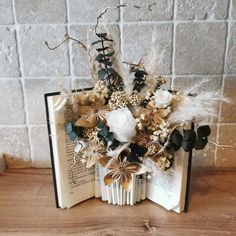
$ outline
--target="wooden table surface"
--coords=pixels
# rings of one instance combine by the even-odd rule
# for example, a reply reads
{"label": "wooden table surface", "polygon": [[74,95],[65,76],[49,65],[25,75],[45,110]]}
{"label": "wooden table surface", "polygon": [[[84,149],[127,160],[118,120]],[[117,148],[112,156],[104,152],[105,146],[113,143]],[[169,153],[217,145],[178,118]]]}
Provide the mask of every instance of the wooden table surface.
{"label": "wooden table surface", "polygon": [[102,235],[110,236],[119,235],[195,235],[219,236],[226,235],[236,235],[236,170],[229,170],[197,169],[193,171],[191,182],[191,196],[189,212],[178,214],[173,212],[169,212],[161,207],[147,200],[135,206],[117,206],[109,205],[98,199],[90,199],[68,210],[56,209],[55,207],[51,171],[50,169],[10,169],[0,176],[0,235],[24,236],[33,235]]}

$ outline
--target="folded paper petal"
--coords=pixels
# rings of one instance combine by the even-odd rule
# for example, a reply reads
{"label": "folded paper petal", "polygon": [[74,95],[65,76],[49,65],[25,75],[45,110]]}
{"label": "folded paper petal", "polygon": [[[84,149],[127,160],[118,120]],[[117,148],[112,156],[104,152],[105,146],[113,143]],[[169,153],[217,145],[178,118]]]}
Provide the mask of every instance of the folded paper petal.
{"label": "folded paper petal", "polygon": [[92,127],[90,123],[87,121],[85,117],[82,117],[78,120],[77,121],[75,125],[77,126],[84,127]]}
{"label": "folded paper petal", "polygon": [[109,162],[111,159],[111,157],[105,156],[101,157],[98,159],[99,164],[103,166],[104,167],[106,167]]}
{"label": "folded paper petal", "polygon": [[89,106],[79,106],[78,108],[78,112],[80,116],[86,115],[90,115],[93,114],[93,109]]}
{"label": "folded paper petal", "polygon": [[105,185],[109,185],[113,183],[112,172],[110,172],[104,177],[104,181]]}

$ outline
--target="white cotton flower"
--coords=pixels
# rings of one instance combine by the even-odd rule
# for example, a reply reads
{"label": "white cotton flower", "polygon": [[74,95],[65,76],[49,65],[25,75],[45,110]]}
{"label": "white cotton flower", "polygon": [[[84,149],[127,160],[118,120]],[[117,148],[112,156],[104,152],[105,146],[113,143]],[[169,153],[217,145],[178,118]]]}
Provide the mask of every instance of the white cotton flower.
{"label": "white cotton flower", "polygon": [[172,95],[169,91],[165,90],[157,90],[154,95],[155,104],[157,107],[158,108],[164,108],[168,107],[169,103],[170,104],[172,100]]}
{"label": "white cotton flower", "polygon": [[107,113],[106,112],[107,122],[108,126],[110,127],[110,131],[113,132],[115,138],[120,141],[123,142],[128,142],[136,135],[136,131],[135,126],[136,126],[136,122],[129,109],[127,108],[119,108],[115,110]]}

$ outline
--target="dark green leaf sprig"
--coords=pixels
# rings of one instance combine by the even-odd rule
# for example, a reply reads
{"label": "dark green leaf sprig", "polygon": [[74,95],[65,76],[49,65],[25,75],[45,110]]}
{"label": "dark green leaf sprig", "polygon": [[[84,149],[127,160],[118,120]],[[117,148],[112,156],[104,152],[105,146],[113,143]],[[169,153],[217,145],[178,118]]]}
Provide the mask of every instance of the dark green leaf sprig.
{"label": "dark green leaf sprig", "polygon": [[181,147],[185,150],[184,151],[188,152],[193,149],[199,150],[204,149],[208,142],[208,136],[210,135],[211,131],[209,125],[206,125],[198,127],[197,132],[193,131],[195,130],[183,130],[183,136],[177,129],[173,131],[173,132],[170,138],[169,144],[168,144],[166,149],[169,151],[174,151],[174,152],[178,151]]}
{"label": "dark green leaf sprig", "polygon": [[141,146],[137,144],[131,143],[129,146],[129,147],[131,150],[131,151],[128,156],[127,158],[129,162],[141,162],[140,159],[141,158],[142,158],[147,151],[147,148],[143,146]]}
{"label": "dark green leaf sprig", "polygon": [[98,54],[95,59],[95,61],[100,62],[102,66],[103,67],[98,70],[98,75],[99,79],[107,82],[108,88],[112,91],[116,91],[117,89],[117,83],[121,81],[121,77],[120,76],[115,70],[113,67],[112,57],[114,56],[115,52],[111,50],[110,46],[108,44],[109,42],[113,42],[113,40],[108,38],[107,37],[107,33],[97,33],[98,40],[92,43],[92,45],[96,45],[100,44],[100,46],[96,49],[98,53]]}
{"label": "dark green leaf sprig", "polygon": [[109,127],[108,127],[102,123],[100,121],[97,125],[98,131],[97,137],[102,140],[105,144],[109,144],[109,147],[113,150],[119,146],[120,144],[120,142],[114,138],[114,137],[113,133],[109,131]]}
{"label": "dark green leaf sprig", "polygon": [[78,137],[82,137],[82,133],[83,129],[82,127],[75,126],[75,124],[71,122],[69,123],[65,123],[64,127],[65,129],[66,134],[67,134],[72,141],[75,141]]}
{"label": "dark green leaf sprig", "polygon": [[139,92],[145,87],[146,83],[146,77],[147,73],[145,71],[138,68],[133,68],[135,69],[131,69],[131,73],[134,73],[135,78],[133,80],[133,91],[135,91]]}

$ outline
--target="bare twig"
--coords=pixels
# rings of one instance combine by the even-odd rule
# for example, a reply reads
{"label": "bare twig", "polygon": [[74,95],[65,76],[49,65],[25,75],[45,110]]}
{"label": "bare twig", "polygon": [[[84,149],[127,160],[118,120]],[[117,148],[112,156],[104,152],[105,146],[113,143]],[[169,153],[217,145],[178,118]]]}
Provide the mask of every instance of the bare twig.
{"label": "bare twig", "polygon": [[147,6],[148,7],[143,7],[133,4],[125,4],[119,5],[115,7],[109,7],[105,8],[97,18],[96,21],[95,32],[96,36],[98,34],[97,30],[99,23],[99,21],[102,17],[104,15],[108,12],[107,11],[111,10],[115,10],[123,7],[133,7],[137,9],[145,9],[149,11],[152,11],[152,7],[157,4],[155,3],[153,3]]}
{"label": "bare twig", "polygon": [[136,67],[140,68],[148,74],[146,69],[143,63],[142,59],[137,63],[139,64],[133,63],[132,63],[124,61],[122,63],[126,64],[132,68],[132,67]]}
{"label": "bare twig", "polygon": [[130,66],[136,67],[140,67],[141,65],[139,63],[137,64],[124,61],[122,63],[126,64]]}
{"label": "bare twig", "polygon": [[58,48],[64,43],[69,41],[70,40],[77,42],[78,44],[82,46],[83,49],[87,51],[87,47],[80,41],[76,39],[71,37],[67,34],[65,34],[64,37],[65,39],[60,43],[56,46],[55,47],[51,47],[49,46],[47,41],[45,41],[45,43],[49,50],[54,50]]}

